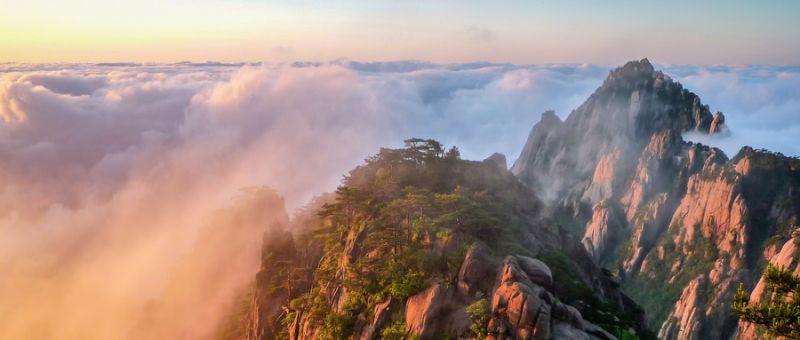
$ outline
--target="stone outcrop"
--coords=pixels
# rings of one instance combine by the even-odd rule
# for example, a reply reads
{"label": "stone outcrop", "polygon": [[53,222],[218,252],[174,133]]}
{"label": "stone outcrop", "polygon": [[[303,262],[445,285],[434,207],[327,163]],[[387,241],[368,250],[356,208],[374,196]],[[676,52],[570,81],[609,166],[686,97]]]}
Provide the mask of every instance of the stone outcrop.
{"label": "stone outcrop", "polygon": [[658,334],[660,339],[692,339],[699,338],[701,333],[700,329],[705,316],[704,314],[705,296],[708,284],[708,279],[704,276],[700,276],[689,283],[683,290],[677,304],[662,326]]}
{"label": "stone outcrop", "polygon": [[434,284],[426,290],[408,298],[406,305],[405,312],[406,331],[409,335],[414,334],[418,335],[422,338],[429,339],[433,337],[437,328],[439,322],[442,321],[440,315],[444,306],[448,302],[447,293],[439,284]]}
{"label": "stone outcrop", "polygon": [[727,129],[725,125],[725,117],[722,112],[716,112],[714,116],[714,118],[709,129],[709,133],[713,134],[716,133],[726,133]]}
{"label": "stone outcrop", "polygon": [[598,162],[589,185],[583,194],[582,199],[590,204],[595,204],[600,201],[613,197],[619,189],[621,183],[619,183],[621,169],[622,165],[621,158],[621,149],[616,149],[610,153],[603,155]]}
{"label": "stone outcrop", "polygon": [[391,316],[394,304],[395,301],[390,297],[382,303],[377,304],[373,310],[373,317],[371,321],[364,325],[360,333],[353,338],[361,340],[370,340],[377,339],[381,329],[386,326]]}
{"label": "stone outcrop", "polygon": [[499,153],[494,153],[484,160],[484,162],[485,162],[497,165],[499,167],[504,170],[508,169],[506,158],[505,154]]}
{"label": "stone outcrop", "polygon": [[550,270],[543,262],[532,258],[517,256],[519,257],[508,257],[504,260],[498,284],[492,295],[491,310],[493,316],[489,323],[489,339],[617,339],[604,330],[583,320],[581,313],[573,307],[557,301],[551,292],[541,285],[551,283]]}
{"label": "stone outcrop", "polygon": [[596,262],[600,263],[608,255],[609,249],[618,243],[623,237],[627,236],[627,223],[619,210],[611,200],[602,200],[594,206],[591,220],[587,225],[585,233],[582,241],[587,251]]}
{"label": "stone outcrop", "polygon": [[458,282],[458,289],[461,294],[473,297],[476,293],[489,291],[495,282],[489,278],[495,278],[500,262],[490,254],[492,253],[487,246],[481,242],[476,242],[471,245],[466,254],[459,271]]}
{"label": "stone outcrop", "polygon": [[262,257],[262,267],[256,277],[256,289],[251,300],[248,315],[248,326],[246,339],[259,340],[274,339],[279,332],[280,324],[276,319],[283,311],[281,307],[283,302],[293,297],[290,291],[278,288],[283,285],[283,271],[287,270],[297,259],[297,252],[293,238],[290,232],[282,230],[280,226],[275,226],[263,236]]}

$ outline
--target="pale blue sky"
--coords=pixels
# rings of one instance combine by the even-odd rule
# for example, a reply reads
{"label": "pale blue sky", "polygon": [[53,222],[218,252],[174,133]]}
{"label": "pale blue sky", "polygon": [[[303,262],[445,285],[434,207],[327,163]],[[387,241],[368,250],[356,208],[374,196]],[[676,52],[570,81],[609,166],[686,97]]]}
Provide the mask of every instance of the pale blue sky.
{"label": "pale blue sky", "polygon": [[460,62],[480,60],[521,63],[573,62],[578,63],[615,63],[646,56],[660,63],[713,64],[761,63],[796,64],[800,57],[800,1],[503,1],[274,1],[159,1],[151,0],[109,3],[97,0],[81,0],[68,2],[0,0],[0,61],[147,61],[210,60],[233,61],[320,60],[343,58],[361,60],[388,60],[417,59],[438,62]]}

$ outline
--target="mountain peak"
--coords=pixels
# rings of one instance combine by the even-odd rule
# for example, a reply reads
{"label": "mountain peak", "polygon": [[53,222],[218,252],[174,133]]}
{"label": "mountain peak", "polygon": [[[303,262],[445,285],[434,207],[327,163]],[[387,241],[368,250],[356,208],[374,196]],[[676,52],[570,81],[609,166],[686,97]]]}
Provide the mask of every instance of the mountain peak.
{"label": "mountain peak", "polygon": [[626,63],[622,66],[610,71],[607,82],[616,79],[635,80],[650,79],[659,78],[657,77],[663,73],[657,71],[647,58],[639,60],[633,60]]}
{"label": "mountain peak", "polygon": [[647,58],[644,58],[640,60],[635,60],[629,61],[623,65],[620,69],[626,69],[630,70],[631,69],[635,70],[640,71],[654,72],[656,70]]}
{"label": "mountain peak", "polygon": [[569,114],[563,122],[552,112],[545,112],[532,130],[526,144],[511,170],[524,181],[528,181],[541,190],[546,199],[554,198],[577,185],[572,180],[593,172],[600,157],[618,150],[623,153],[638,154],[648,143],[653,135],[667,130],[678,134],[692,130],[704,133],[715,133],[725,131],[723,114],[717,115],[716,122],[707,105],[702,104],[700,98],[664,73],[655,69],[647,58],[631,61],[609,72],[608,78],[603,83],[583,104]]}

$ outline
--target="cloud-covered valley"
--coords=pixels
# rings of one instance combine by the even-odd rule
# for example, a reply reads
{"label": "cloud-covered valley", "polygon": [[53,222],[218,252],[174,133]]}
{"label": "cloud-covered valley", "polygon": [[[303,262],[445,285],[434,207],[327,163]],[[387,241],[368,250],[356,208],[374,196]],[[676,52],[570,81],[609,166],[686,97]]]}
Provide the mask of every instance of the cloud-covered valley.
{"label": "cloud-covered valley", "polygon": [[[222,310],[257,270],[258,258],[233,264],[216,261],[220,276],[231,277],[220,286],[197,285],[195,292],[207,298],[212,289],[216,296],[211,303],[174,310],[164,287],[174,274],[197,267],[187,260],[198,232],[207,226],[265,221],[260,217],[230,217],[243,200],[260,186],[273,187],[293,210],[321,192],[334,189],[343,174],[383,146],[399,146],[406,137],[430,137],[460,148],[464,158],[481,159],[499,150],[514,161],[541,112],[552,108],[563,118],[584,101],[605,77],[610,65],[522,65],[481,63],[442,65],[419,62],[370,63],[335,61],[326,63],[241,64],[0,64],[0,278],[0,338],[125,338],[140,325],[143,315],[159,309],[173,315],[168,325],[152,332],[166,338],[204,338],[213,332],[217,321],[215,310]],[[697,66],[663,65],[664,71],[699,95],[712,110],[725,112],[731,135],[701,142],[720,146],[730,156],[745,144],[800,156],[800,67],[758,66]],[[230,233],[211,257],[238,249],[257,253],[252,242],[260,238]]]}

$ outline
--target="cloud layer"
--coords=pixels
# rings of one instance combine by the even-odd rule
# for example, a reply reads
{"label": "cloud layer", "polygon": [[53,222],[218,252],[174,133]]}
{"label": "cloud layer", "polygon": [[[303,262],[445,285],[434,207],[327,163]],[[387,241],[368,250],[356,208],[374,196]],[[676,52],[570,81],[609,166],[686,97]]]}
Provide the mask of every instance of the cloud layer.
{"label": "cloud layer", "polygon": [[[419,62],[362,63],[343,60],[326,63],[256,64],[52,64],[48,65],[0,64],[0,277],[0,325],[0,338],[126,338],[154,309],[176,315],[169,326],[151,330],[150,336],[202,338],[213,332],[215,311],[224,309],[225,298],[207,306],[190,306],[197,315],[175,314],[169,303],[195,299],[170,296],[169,282],[178,272],[183,277],[198,277],[198,269],[233,278],[222,285],[193,285],[192,293],[201,296],[231,297],[245,286],[249,272],[255,273],[257,261],[236,266],[218,261],[204,270],[185,258],[227,254],[237,249],[253,249],[252,238],[235,233],[200,256],[194,239],[210,225],[233,228],[238,224],[255,224],[254,230],[263,230],[265,222],[280,215],[254,218],[247,211],[232,213],[252,206],[234,199],[243,187],[269,186],[285,197],[290,208],[298,207],[316,194],[334,188],[343,174],[381,146],[400,146],[404,137],[431,137],[460,147],[465,158],[480,159],[500,150],[513,161],[542,110],[554,109],[563,117],[583,102],[605,77],[609,67],[597,65],[521,65],[481,63],[442,65]],[[700,96],[714,110],[725,111],[732,134],[728,138],[703,141],[722,146],[730,155],[744,144],[800,155],[800,68],[767,66],[711,67],[665,65],[665,71]],[[197,314],[207,320],[198,327]]]}
{"label": "cloud layer", "polygon": [[720,147],[731,157],[743,146],[747,145],[757,148],[764,148],[794,156],[800,156],[800,98],[800,66],[782,66],[757,65],[753,66],[667,66],[664,70],[700,96],[704,103],[709,105],[712,110],[725,112],[726,122],[733,133],[727,138],[698,139],[699,141]]}

